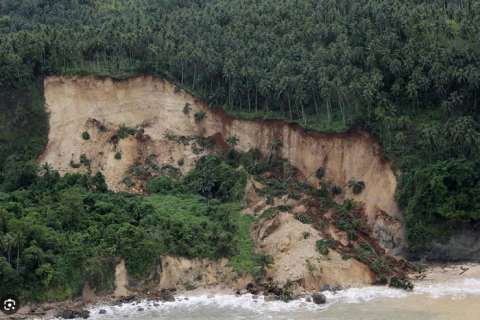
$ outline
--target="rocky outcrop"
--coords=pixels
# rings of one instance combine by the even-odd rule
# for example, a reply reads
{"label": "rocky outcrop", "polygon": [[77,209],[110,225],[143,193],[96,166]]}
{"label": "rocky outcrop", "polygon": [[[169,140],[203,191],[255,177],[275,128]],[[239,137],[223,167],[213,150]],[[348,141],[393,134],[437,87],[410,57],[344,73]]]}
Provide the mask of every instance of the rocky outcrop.
{"label": "rocky outcrop", "polygon": [[317,292],[316,292],[312,294],[312,298],[314,303],[317,304],[325,304],[326,302],[326,296],[324,294]]}
{"label": "rocky outcrop", "polygon": [[427,260],[452,261],[480,261],[480,232],[478,231],[480,227],[480,222],[476,225],[465,228],[451,237],[446,243],[434,242],[428,245],[427,251],[416,254],[409,254],[408,258],[415,259],[419,259],[426,256]]}

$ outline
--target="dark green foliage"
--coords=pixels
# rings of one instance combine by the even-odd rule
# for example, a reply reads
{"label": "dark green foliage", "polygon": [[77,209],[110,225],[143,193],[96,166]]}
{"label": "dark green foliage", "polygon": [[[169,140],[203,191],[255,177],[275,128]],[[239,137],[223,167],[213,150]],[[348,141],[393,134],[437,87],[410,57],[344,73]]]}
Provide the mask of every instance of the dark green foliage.
{"label": "dark green foliage", "polygon": [[396,277],[392,277],[390,280],[390,286],[396,288],[402,289],[410,291],[414,289],[414,285],[407,279],[400,279]]}
{"label": "dark green foliage", "polygon": [[195,123],[199,123],[201,121],[205,118],[206,118],[206,113],[202,110],[199,111],[194,114],[194,119]]}
{"label": "dark green foliage", "polygon": [[[2,88],[10,83],[0,80],[0,190],[5,189],[12,190],[24,184],[29,178],[33,163],[32,161],[42,153],[47,143],[48,135],[48,115],[45,109],[43,91],[43,81],[39,79],[20,86]],[[6,76],[5,71],[0,71],[0,78]],[[1,69],[4,65],[0,61]],[[1,186],[6,183],[9,186]],[[1,56],[5,59],[5,54]]]}
{"label": "dark green foliage", "polygon": [[124,139],[128,137],[129,135],[133,135],[136,133],[135,129],[128,127],[124,124],[123,124],[119,126],[118,131],[118,136],[120,139]]}
{"label": "dark green foliage", "polygon": [[268,255],[261,254],[258,254],[254,256],[254,261],[258,270],[258,275],[263,278],[267,273],[267,269],[271,268],[271,267],[274,263],[274,261],[272,257]]}
{"label": "dark green foliage", "polygon": [[36,177],[37,164],[34,160],[28,161],[24,161],[18,156],[13,155],[7,158],[4,164],[4,168],[3,172],[0,176],[0,191],[4,191],[8,192],[13,191],[17,189],[23,188],[35,181]]}
{"label": "dark green foliage", "polygon": [[311,223],[311,219],[305,215],[301,214],[295,214],[295,219],[296,219],[301,222],[305,224],[309,224]]}
{"label": "dark green foliage", "polygon": [[91,163],[91,160],[88,158],[87,158],[85,154],[82,154],[80,157],[80,163],[84,165],[85,167],[89,167]]}
{"label": "dark green foliage", "polygon": [[324,177],[325,173],[325,171],[323,167],[320,167],[316,172],[316,176],[318,179],[322,179]]}
{"label": "dark green foliage", "polygon": [[354,241],[355,240],[358,238],[358,231],[356,229],[352,228],[351,228],[346,231],[347,237],[350,241]]}
{"label": "dark green foliage", "polygon": [[235,147],[239,141],[239,139],[234,133],[234,135],[227,137],[226,142],[230,147],[235,148]]}
{"label": "dark green foliage", "polygon": [[86,131],[82,133],[82,138],[85,140],[89,140],[90,138],[90,134]]}
{"label": "dark green foliage", "polygon": [[177,162],[177,163],[179,166],[183,166],[184,164],[185,159],[184,158],[180,158]]}
{"label": "dark green foliage", "polygon": [[102,124],[102,125],[99,126],[99,131],[102,132],[106,132],[107,131],[107,127],[106,126]]}
{"label": "dark green foliage", "polygon": [[329,239],[325,240],[326,239],[316,240],[316,245],[317,251],[323,255],[327,256],[329,252],[329,248],[334,249],[336,248],[336,246],[333,240]]}
{"label": "dark green foliage", "polygon": [[326,227],[327,227],[327,224],[322,220],[318,220],[315,224],[314,226],[316,230],[321,231]]}
{"label": "dark green foliage", "polygon": [[331,189],[331,192],[332,196],[336,197],[337,196],[341,194],[342,194],[343,191],[341,187],[335,184],[334,184]]}
{"label": "dark green foliage", "polygon": [[343,205],[344,209],[348,212],[354,210],[356,206],[356,202],[352,199],[350,198],[346,198],[343,203]]}
{"label": "dark green foliage", "polygon": [[70,164],[71,167],[74,168],[80,168],[82,164],[80,163],[75,163],[73,159],[71,159]]}
{"label": "dark green foliage", "polygon": [[220,155],[207,155],[197,160],[196,166],[195,170],[190,171],[184,178],[184,183],[200,194],[209,198],[216,198],[222,202],[226,202],[232,200],[238,200],[243,199],[247,176],[245,170],[237,170],[228,165]]}
{"label": "dark green foliage", "polygon": [[164,194],[162,195],[170,194],[174,194],[177,192],[181,192],[182,190],[181,185],[177,182],[168,177],[160,177],[153,179],[148,185],[147,189],[150,195],[151,194]]}
{"label": "dark green foliage", "polygon": [[114,156],[114,157],[116,160],[120,160],[122,157],[121,153],[117,151]]}
{"label": "dark green foliage", "polygon": [[183,112],[185,115],[189,115],[190,109],[191,111],[190,103],[187,102],[184,106],[183,108]]}
{"label": "dark green foliage", "polygon": [[[8,194],[0,194],[0,221],[6,221],[0,227],[0,233],[10,234],[14,238],[20,233],[20,253],[18,257],[16,248],[9,253],[0,248],[0,290],[13,289],[15,293],[30,300],[65,299],[79,294],[84,283],[87,279],[98,288],[113,288],[113,266],[124,257],[129,275],[141,277],[152,268],[156,255],[163,254],[216,259],[222,257],[231,257],[233,267],[239,271],[246,270],[255,274],[256,270],[252,250],[253,243],[249,238],[249,227],[252,217],[239,215],[240,207],[233,203],[217,205],[208,204],[205,198],[189,192],[185,185],[165,177],[153,180],[149,187],[149,191],[162,194],[145,197],[107,192],[104,177],[100,174],[93,175],[67,174],[62,178],[53,172],[48,171],[48,165],[43,165],[44,173],[39,177],[34,177],[34,183],[26,186],[26,190]],[[268,268],[268,261],[262,264],[262,268]],[[17,257],[19,262],[18,272],[16,268]]]}
{"label": "dark green foliage", "polygon": [[308,239],[310,237],[310,233],[305,231],[304,233],[303,231],[303,237],[304,239]]}
{"label": "dark green foliage", "polygon": [[129,189],[134,186],[134,184],[132,180],[130,178],[126,177],[127,178],[122,179],[122,183],[126,185],[124,186],[128,189]]}
{"label": "dark green foliage", "polygon": [[342,256],[342,260],[347,261],[353,257],[355,256],[345,253],[343,253]]}
{"label": "dark green foliage", "polygon": [[394,271],[390,268],[390,261],[383,259],[383,257],[377,253],[372,245],[366,242],[362,242],[360,247],[355,247],[354,250],[355,254],[355,258],[359,261],[369,266],[372,271],[381,276],[381,280],[386,284],[386,276]]}
{"label": "dark green foliage", "polygon": [[444,240],[452,233],[456,226],[480,219],[480,161],[471,161],[464,159],[454,159],[427,166],[425,169],[404,175],[402,187],[396,196],[397,201],[405,208],[404,214],[407,227],[407,233],[412,251],[420,251],[432,239]]}
{"label": "dark green foliage", "polygon": [[275,211],[271,208],[270,208],[266,210],[258,217],[259,220],[264,219],[264,218],[269,217],[275,214]]}
{"label": "dark green foliage", "polygon": [[[48,123],[43,101],[42,76],[49,74],[88,74],[107,75],[123,78],[138,74],[153,74],[167,77],[182,87],[192,90],[214,107],[225,106],[228,112],[250,120],[261,117],[266,119],[281,118],[325,131],[345,131],[353,125],[365,126],[382,140],[382,152],[395,160],[404,175],[397,198],[405,212],[409,242],[413,251],[422,250],[431,239],[443,240],[466,224],[477,222],[476,196],[480,133],[478,124],[479,56],[479,6],[467,1],[422,1],[410,2],[390,0],[348,1],[339,4],[324,0],[275,1],[271,0],[161,1],[62,1],[2,0],[0,4],[0,178],[1,191],[24,188],[34,179],[31,161],[41,154],[47,142]],[[224,163],[235,168],[241,163],[249,174],[258,174],[267,169],[289,176],[278,161],[279,147],[274,141],[266,157],[238,156],[232,152]],[[449,165],[444,179],[435,166],[457,161],[464,158],[462,166],[471,167],[473,178],[465,178]],[[210,195],[209,184],[218,185],[218,175],[204,177],[197,187]],[[276,196],[288,189],[280,179],[271,179],[270,196]],[[135,129],[119,128],[120,139],[135,134]],[[47,265],[40,268],[42,277],[48,278],[49,269]],[[322,187],[319,196],[326,197],[331,188]],[[196,144],[192,148],[198,155],[203,149]],[[323,213],[330,204],[326,202],[320,209]],[[298,197],[293,191],[289,196]]]}
{"label": "dark green foliage", "polygon": [[363,181],[359,181],[355,180],[352,176],[352,179],[348,181],[348,185],[351,189],[352,187],[352,192],[355,194],[360,194],[363,190],[365,187],[365,182]]}
{"label": "dark green foliage", "polygon": [[[225,158],[219,154],[198,159],[196,168],[183,179],[177,180],[164,176],[152,180],[147,188],[151,195],[145,197],[134,195],[109,193],[102,174],[66,174],[62,179],[47,163],[42,166],[40,176],[36,176],[36,164],[32,161],[32,167],[16,164],[13,158],[7,161],[9,174],[15,174],[15,179],[7,175],[6,191],[17,190],[10,193],[0,193],[0,233],[9,235],[1,241],[8,244],[8,250],[0,249],[0,291],[15,288],[14,293],[31,301],[40,301],[71,298],[79,294],[86,280],[99,289],[112,289],[114,285],[113,267],[124,257],[129,275],[141,278],[151,270],[157,255],[166,255],[217,259],[223,257],[230,258],[230,265],[239,272],[246,271],[260,279],[273,261],[268,257],[257,257],[252,251],[254,243],[249,237],[249,227],[254,218],[247,215],[242,216],[237,213],[242,209],[234,201],[242,199],[247,177],[244,170],[236,170],[225,163]],[[89,166],[91,161],[84,155],[80,155],[80,165]],[[122,181],[128,189],[134,185],[130,178],[126,178]],[[155,164],[155,155],[150,155],[146,161],[151,165]],[[19,255],[9,243],[18,242]],[[206,173],[215,179],[205,178]]]}
{"label": "dark green foliage", "polygon": [[195,285],[188,281],[184,282],[183,283],[184,288],[185,286],[185,290],[190,291],[195,290],[197,287]]}

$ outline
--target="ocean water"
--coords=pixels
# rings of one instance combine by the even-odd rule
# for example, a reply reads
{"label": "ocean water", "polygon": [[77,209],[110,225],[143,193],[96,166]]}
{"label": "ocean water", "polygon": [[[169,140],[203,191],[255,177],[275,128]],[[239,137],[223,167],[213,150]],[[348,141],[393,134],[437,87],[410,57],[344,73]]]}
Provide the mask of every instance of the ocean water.
{"label": "ocean water", "polygon": [[[189,296],[187,301],[180,294],[176,298],[181,301],[160,303],[158,307],[147,301],[112,307],[103,307],[107,313],[100,316],[99,308],[91,309],[91,319],[135,319],[154,320],[158,319],[181,320],[243,320],[249,319],[302,320],[313,319],[332,320],[365,319],[374,320],[379,319],[398,320],[402,319],[415,320],[443,319],[480,320],[480,279],[464,279],[454,283],[433,285],[423,284],[417,284],[413,293],[385,287],[372,287],[349,289],[334,294],[327,291],[327,302],[324,306],[307,303],[306,307],[299,306],[304,299],[286,303],[277,301],[273,302],[265,302],[261,295],[257,301],[253,300],[251,295],[236,297],[232,295],[216,295],[213,299],[206,296]],[[141,307],[145,311],[137,311]]]}

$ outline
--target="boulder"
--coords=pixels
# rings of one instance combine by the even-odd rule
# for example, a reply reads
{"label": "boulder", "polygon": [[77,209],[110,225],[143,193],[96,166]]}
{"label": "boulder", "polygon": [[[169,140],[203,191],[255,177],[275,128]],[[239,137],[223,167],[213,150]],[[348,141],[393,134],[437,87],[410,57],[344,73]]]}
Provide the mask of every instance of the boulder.
{"label": "boulder", "polygon": [[70,319],[75,319],[80,318],[85,319],[89,318],[90,314],[91,313],[87,310],[81,310],[63,309],[65,310],[61,310],[56,316],[57,318]]}
{"label": "boulder", "polygon": [[321,289],[322,293],[324,291],[329,291],[330,290],[330,286],[328,285],[324,285]]}
{"label": "boulder", "polygon": [[306,297],[306,302],[312,302],[312,300],[309,296],[307,299]]}
{"label": "boulder", "polygon": [[136,310],[139,311],[144,311],[144,308],[140,307]]}
{"label": "boulder", "polygon": [[90,314],[90,311],[86,310],[83,310],[79,312],[78,317],[84,319],[85,319],[89,318]]}
{"label": "boulder", "polygon": [[164,296],[164,300],[170,302],[174,302],[175,300],[174,296],[169,294],[168,294]]}
{"label": "boulder", "polygon": [[272,292],[277,296],[281,296],[283,292],[283,289],[276,287],[272,289]]}
{"label": "boulder", "polygon": [[100,309],[99,312],[99,314],[106,314],[106,310],[104,309]]}
{"label": "boulder", "polygon": [[318,292],[314,292],[312,296],[313,302],[316,304],[325,304],[326,302],[326,296],[323,294]]}

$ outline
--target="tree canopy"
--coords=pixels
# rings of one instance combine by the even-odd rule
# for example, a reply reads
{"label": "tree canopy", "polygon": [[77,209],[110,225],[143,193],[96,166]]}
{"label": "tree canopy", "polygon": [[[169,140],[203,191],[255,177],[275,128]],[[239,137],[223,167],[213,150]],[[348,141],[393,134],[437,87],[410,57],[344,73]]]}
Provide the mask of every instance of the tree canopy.
{"label": "tree canopy", "polygon": [[[90,220],[83,219],[84,212],[97,211],[81,204],[87,192],[80,187],[67,186],[71,178],[63,180],[54,197],[28,188],[36,182],[34,158],[41,153],[47,141],[48,123],[42,97],[40,79],[50,74],[92,74],[126,77],[139,74],[150,74],[165,77],[209,102],[241,117],[281,118],[323,131],[345,131],[354,126],[363,126],[381,139],[384,154],[393,159],[401,170],[397,199],[405,212],[409,242],[415,251],[445,233],[441,231],[478,220],[478,209],[473,205],[478,197],[478,177],[467,173],[477,171],[480,152],[479,106],[477,96],[480,84],[480,2],[473,0],[212,0],[2,0],[0,5],[0,189],[7,193],[0,195],[0,202],[8,214],[17,209],[24,213],[15,218],[20,226],[24,217],[34,215],[30,219],[48,219],[43,198],[58,204],[54,211],[63,213],[45,225],[72,231],[90,227]],[[206,164],[205,168],[188,176],[189,186],[206,199],[219,198],[226,202],[238,195],[237,175],[225,181],[219,178],[228,169],[225,164],[213,169]],[[27,238],[34,242],[25,254],[28,264],[41,266],[39,277],[49,285],[55,280],[55,264],[48,258],[53,246],[42,252],[39,239]],[[13,274],[5,265],[15,254],[13,249],[21,243],[22,236],[9,231],[0,267],[1,274]],[[155,181],[150,190],[170,196],[176,187],[169,181]],[[137,224],[133,223],[113,231],[140,237]],[[206,114],[197,113],[193,117],[200,123]],[[64,200],[66,189],[71,188],[72,196]],[[130,198],[126,195],[116,195],[120,202]],[[277,146],[272,145],[268,163]],[[25,238],[30,233],[18,227]],[[95,202],[105,195],[94,194]],[[17,205],[20,198],[28,205]],[[229,142],[233,147],[236,142],[233,138]],[[125,249],[133,244],[123,243]]]}

